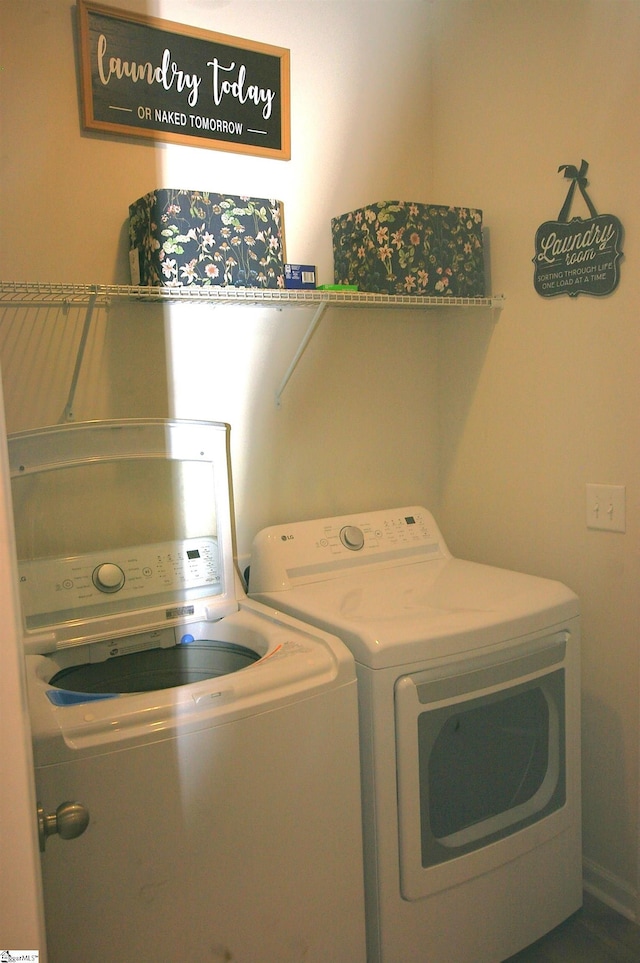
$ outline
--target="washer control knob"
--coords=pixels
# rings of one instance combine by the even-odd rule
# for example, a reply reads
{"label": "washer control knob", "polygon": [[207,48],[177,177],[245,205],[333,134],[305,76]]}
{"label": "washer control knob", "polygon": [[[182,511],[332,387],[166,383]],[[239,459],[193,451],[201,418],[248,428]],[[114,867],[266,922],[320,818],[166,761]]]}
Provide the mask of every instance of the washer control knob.
{"label": "washer control knob", "polygon": [[114,593],[120,590],[123,586],[125,582],[125,577],[124,573],[120,567],[113,563],[102,563],[95,568],[92,576],[92,580],[96,588],[100,591],[106,593]]}
{"label": "washer control knob", "polygon": [[356,526],[344,526],[340,532],[340,539],[343,545],[348,549],[353,551],[357,551],[363,548],[364,544],[364,535],[361,529]]}

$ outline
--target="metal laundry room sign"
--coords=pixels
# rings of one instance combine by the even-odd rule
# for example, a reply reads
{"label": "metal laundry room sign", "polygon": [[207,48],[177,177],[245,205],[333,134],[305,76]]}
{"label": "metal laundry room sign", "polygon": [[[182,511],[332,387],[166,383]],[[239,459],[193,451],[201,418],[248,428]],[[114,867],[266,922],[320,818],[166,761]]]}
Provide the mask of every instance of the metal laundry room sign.
{"label": "metal laundry room sign", "polygon": [[[544,222],[538,229],[535,239],[534,286],[538,294],[547,298],[565,294],[574,297],[580,294],[606,296],[614,291],[619,281],[619,262],[622,256],[621,248],[623,229],[620,220],[612,214],[598,215],[586,191],[588,162],[583,159],[580,168],[570,165],[561,165],[557,172],[564,171],[564,177],[571,180],[566,199],[557,220]],[[587,220],[576,216],[569,221],[569,214],[577,185],[591,215]]]}
{"label": "metal laundry room sign", "polygon": [[83,122],[88,129],[288,160],[290,156],[290,51],[282,48],[220,34],[127,11],[119,10],[84,0],[78,2]]}

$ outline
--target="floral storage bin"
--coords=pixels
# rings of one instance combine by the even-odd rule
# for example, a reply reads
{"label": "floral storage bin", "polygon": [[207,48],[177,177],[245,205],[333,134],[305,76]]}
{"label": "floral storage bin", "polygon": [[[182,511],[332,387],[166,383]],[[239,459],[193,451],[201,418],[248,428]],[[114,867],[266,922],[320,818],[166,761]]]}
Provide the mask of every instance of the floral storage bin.
{"label": "floral storage bin", "polygon": [[340,284],[357,284],[360,291],[398,295],[481,297],[485,294],[483,246],[482,239],[482,211],[471,208],[460,208],[400,201],[387,201],[376,203],[331,219],[335,283]]}
{"label": "floral storage bin", "polygon": [[221,286],[263,288],[284,288],[284,271],[285,253],[282,204],[276,200],[186,190],[158,189],[143,196],[129,206],[129,224],[131,279],[134,285],[165,286]]}

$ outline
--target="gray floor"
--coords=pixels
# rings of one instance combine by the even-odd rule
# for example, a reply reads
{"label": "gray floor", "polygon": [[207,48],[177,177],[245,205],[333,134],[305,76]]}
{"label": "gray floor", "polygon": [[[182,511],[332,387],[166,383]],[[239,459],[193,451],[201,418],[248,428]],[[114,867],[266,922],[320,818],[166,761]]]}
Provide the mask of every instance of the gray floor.
{"label": "gray floor", "polygon": [[546,936],[525,950],[509,958],[509,963],[640,963],[640,927],[615,912],[585,892],[583,908]]}

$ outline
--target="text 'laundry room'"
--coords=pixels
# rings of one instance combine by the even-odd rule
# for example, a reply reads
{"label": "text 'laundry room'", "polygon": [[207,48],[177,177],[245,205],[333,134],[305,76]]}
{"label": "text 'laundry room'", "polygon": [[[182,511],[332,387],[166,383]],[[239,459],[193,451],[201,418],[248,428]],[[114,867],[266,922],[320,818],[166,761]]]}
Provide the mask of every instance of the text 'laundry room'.
{"label": "text 'laundry room'", "polygon": [[3,877],[8,880],[0,927],[0,957],[55,963],[192,960],[270,963],[503,963],[582,915],[584,893],[635,927],[640,921],[640,611],[638,235],[640,208],[632,165],[638,151],[640,5],[634,0],[153,0],[26,0],[3,8],[0,309],[2,507],[0,511]]}

